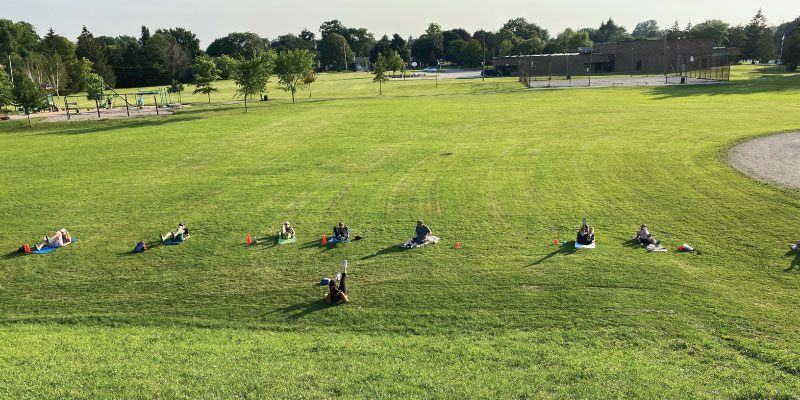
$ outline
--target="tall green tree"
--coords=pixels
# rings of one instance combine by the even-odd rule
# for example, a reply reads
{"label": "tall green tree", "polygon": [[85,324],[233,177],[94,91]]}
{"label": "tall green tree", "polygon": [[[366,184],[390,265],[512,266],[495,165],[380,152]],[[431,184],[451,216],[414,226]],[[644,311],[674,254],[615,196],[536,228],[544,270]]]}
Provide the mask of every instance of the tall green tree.
{"label": "tall green tree", "polygon": [[515,37],[526,40],[537,37],[543,40],[549,39],[549,34],[547,30],[534,23],[529,22],[523,17],[518,17],[520,18],[511,19],[503,25],[502,29],[506,29],[513,33]]}
{"label": "tall green tree", "polygon": [[278,83],[284,91],[290,92],[292,96],[292,102],[295,103],[295,94],[298,88],[302,87],[313,73],[313,55],[308,50],[302,49],[289,50],[278,55],[275,61],[275,74],[279,79]]}
{"label": "tall green tree", "polygon": [[75,52],[76,48],[74,44],[66,38],[56,34],[52,28],[42,40],[40,44],[40,48],[45,58],[45,73],[48,84],[54,91],[57,96],[64,90],[71,86],[70,80],[78,67]]}
{"label": "tall green tree", "polygon": [[637,24],[632,32],[632,36],[636,39],[645,40],[655,40],[663,38],[663,33],[659,27],[656,20],[649,20],[637,23]]}
{"label": "tall green tree", "polygon": [[76,50],[76,57],[81,58],[86,58],[92,62],[95,73],[101,76],[106,84],[113,87],[115,84],[115,76],[107,59],[102,46],[88,30],[84,25],[82,31],[78,38]]}
{"label": "tall green tree", "polygon": [[247,99],[257,93],[263,93],[266,89],[270,75],[274,70],[275,55],[273,51],[255,53],[250,59],[239,59],[232,67],[232,77],[238,89],[235,95],[244,97],[245,112],[248,112],[247,103]]}
{"label": "tall green tree", "polygon": [[483,47],[479,41],[475,39],[471,39],[466,42],[462,48],[458,58],[458,63],[465,67],[473,67],[480,66],[483,58]]}
{"label": "tall green tree", "polygon": [[373,82],[379,82],[379,94],[382,95],[382,84],[390,80],[386,74],[387,68],[387,63],[383,53],[379,53],[375,62],[372,67],[372,71],[374,75]]}
{"label": "tall green tree", "polygon": [[400,36],[399,34],[395,33],[392,38],[390,44],[390,48],[396,52],[402,57],[404,61],[408,62],[411,58],[410,51],[407,46],[407,41]]}
{"label": "tall green tree", "polygon": [[86,76],[87,94],[87,99],[96,101],[96,106],[98,117],[100,117],[99,106],[100,101],[104,100],[105,95],[104,91],[105,87],[105,84],[101,76],[95,73],[90,73]]}
{"label": "tall green tree", "polygon": [[723,46],[728,40],[728,33],[730,25],[718,19],[713,19],[711,20],[707,20],[691,27],[691,28],[687,33],[686,37],[692,39],[710,39],[714,40],[714,46]]}
{"label": "tall green tree", "polygon": [[30,127],[31,125],[30,116],[31,112],[42,106],[45,101],[46,93],[40,86],[35,84],[25,73],[14,73],[14,86],[12,92],[14,99],[18,105],[24,108]]}
{"label": "tall green tree", "polygon": [[214,40],[207,48],[206,53],[210,56],[215,57],[219,57],[223,55],[227,55],[234,58],[248,58],[259,52],[268,50],[263,41],[257,34],[249,32],[233,32],[224,37]]}
{"label": "tall green tree", "polygon": [[14,101],[13,87],[8,73],[6,73],[4,67],[0,66],[0,110],[7,106],[12,105]]}
{"label": "tall green tree", "polygon": [[336,33],[330,33],[321,40],[318,47],[320,60],[324,66],[332,65],[342,69],[347,69],[347,65],[353,60],[353,52],[344,37]]}
{"label": "tall green tree", "polygon": [[748,58],[765,62],[775,57],[776,51],[772,39],[772,33],[769,27],[761,9],[757,13],[745,28],[745,34],[746,38],[743,50],[743,55]]}
{"label": "tall green tree", "polygon": [[191,66],[194,74],[194,79],[193,84],[195,87],[193,94],[206,94],[208,97],[208,102],[210,105],[210,94],[219,90],[213,85],[216,80],[220,79],[220,71],[212,60],[207,57],[198,57]]}
{"label": "tall green tree", "polygon": [[0,59],[7,61],[9,56],[14,56],[25,57],[29,51],[33,51],[36,49],[39,39],[33,26],[27,22],[19,21],[15,23],[11,20],[7,19],[0,19]]}

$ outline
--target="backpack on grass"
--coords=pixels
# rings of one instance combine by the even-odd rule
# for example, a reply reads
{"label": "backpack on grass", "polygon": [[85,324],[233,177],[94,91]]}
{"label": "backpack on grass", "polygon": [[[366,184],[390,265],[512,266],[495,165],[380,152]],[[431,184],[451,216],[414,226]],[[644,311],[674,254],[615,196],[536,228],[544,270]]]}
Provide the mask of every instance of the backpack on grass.
{"label": "backpack on grass", "polygon": [[137,253],[140,252],[144,252],[142,251],[147,250],[147,248],[144,242],[142,241],[140,241],[136,246],[133,251]]}

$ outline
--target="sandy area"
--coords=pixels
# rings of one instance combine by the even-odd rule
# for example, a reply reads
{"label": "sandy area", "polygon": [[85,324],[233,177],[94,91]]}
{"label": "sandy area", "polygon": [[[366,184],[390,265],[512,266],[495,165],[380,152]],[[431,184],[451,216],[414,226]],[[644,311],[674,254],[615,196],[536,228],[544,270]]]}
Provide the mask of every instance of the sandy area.
{"label": "sandy area", "polygon": [[800,189],[800,137],[800,132],[791,132],[758,138],[732,148],[729,153],[729,162],[736,168],[746,174],[761,180],[772,182],[784,186]]}
{"label": "sandy area", "polygon": [[[44,122],[83,121],[84,120],[98,120],[97,109],[90,109],[89,111],[82,109],[79,115],[71,111],[69,120],[65,111],[32,114],[30,118],[40,118],[44,117]],[[110,110],[100,109],[100,119],[108,119],[129,118],[125,108],[123,107]],[[156,110],[153,106],[140,109],[130,108],[130,118],[156,116]],[[165,116],[174,114],[170,108],[158,108],[158,116]],[[10,119],[26,119],[26,115],[11,115]],[[188,107],[185,105],[180,108]]]}

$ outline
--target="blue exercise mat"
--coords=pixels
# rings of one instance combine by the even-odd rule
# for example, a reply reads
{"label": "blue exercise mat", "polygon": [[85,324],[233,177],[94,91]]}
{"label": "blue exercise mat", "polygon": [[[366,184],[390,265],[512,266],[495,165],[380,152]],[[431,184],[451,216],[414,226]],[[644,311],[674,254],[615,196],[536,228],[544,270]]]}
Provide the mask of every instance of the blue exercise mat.
{"label": "blue exercise mat", "polygon": [[185,241],[178,241],[168,240],[163,242],[164,245],[179,245],[183,243]]}
{"label": "blue exercise mat", "polygon": [[[51,246],[46,246],[39,250],[31,251],[32,254],[45,254],[53,251],[59,248],[49,247]],[[70,242],[74,242],[78,240],[77,238],[72,238]]]}

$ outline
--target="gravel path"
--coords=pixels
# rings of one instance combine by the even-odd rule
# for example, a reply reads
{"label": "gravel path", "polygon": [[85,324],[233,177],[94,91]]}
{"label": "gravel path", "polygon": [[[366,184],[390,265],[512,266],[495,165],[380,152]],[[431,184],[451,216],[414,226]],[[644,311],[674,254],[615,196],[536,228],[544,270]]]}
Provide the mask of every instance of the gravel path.
{"label": "gravel path", "polygon": [[772,182],[784,186],[800,189],[800,132],[794,132],[774,135],[755,139],[732,148],[729,153],[729,162],[736,168],[746,174],[761,180]]}

